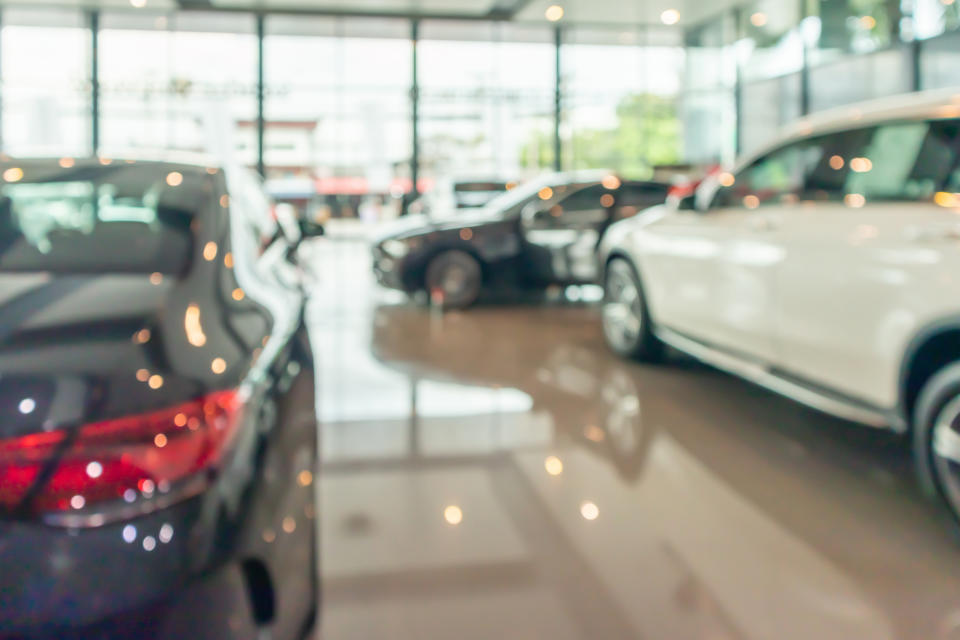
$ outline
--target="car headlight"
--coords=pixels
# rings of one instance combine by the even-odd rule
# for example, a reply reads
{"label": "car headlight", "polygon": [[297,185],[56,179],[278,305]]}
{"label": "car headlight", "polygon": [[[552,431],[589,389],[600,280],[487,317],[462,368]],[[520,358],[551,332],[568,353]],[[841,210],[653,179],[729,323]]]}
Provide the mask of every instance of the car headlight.
{"label": "car headlight", "polygon": [[395,258],[403,258],[409,251],[409,245],[403,241],[394,239],[390,239],[383,242],[381,245],[382,250],[388,255]]}

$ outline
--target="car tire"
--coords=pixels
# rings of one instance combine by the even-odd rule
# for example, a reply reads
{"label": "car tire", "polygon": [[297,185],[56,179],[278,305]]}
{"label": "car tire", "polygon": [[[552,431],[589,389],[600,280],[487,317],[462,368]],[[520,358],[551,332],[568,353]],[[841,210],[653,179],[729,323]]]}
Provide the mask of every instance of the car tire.
{"label": "car tire", "polygon": [[425,285],[430,301],[447,309],[456,309],[468,307],[477,300],[481,292],[483,277],[481,266],[477,259],[467,252],[459,250],[449,250],[435,256],[428,264],[425,277]]}
{"label": "car tire", "polygon": [[659,362],[663,360],[665,351],[664,344],[656,337],[641,283],[634,267],[624,258],[615,258],[608,265],[604,279],[604,296],[602,310],[602,320],[604,337],[609,347],[620,356],[647,362]]}
{"label": "car tire", "polygon": [[960,361],[944,368],[930,378],[921,391],[915,407],[913,419],[913,449],[916,468],[922,485],[928,495],[940,498],[949,509],[956,524],[960,525]]}

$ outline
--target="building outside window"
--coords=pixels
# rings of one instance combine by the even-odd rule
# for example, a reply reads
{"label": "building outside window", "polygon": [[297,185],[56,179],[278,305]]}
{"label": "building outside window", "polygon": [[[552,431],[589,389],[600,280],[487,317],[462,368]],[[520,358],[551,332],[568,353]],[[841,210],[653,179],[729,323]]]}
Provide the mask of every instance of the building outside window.
{"label": "building outside window", "polygon": [[90,71],[91,37],[85,15],[78,11],[56,11],[7,8],[3,10],[0,34],[0,57],[2,61],[2,145],[7,153],[18,155],[85,155],[91,152],[91,92]]}

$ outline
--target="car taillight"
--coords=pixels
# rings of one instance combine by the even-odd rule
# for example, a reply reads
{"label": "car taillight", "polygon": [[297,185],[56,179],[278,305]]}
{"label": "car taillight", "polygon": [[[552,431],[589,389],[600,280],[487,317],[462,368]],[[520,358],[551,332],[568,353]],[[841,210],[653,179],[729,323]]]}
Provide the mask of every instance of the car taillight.
{"label": "car taillight", "polygon": [[[56,430],[0,440],[0,508],[42,517],[48,523],[75,526],[96,526],[112,519],[150,512],[195,494],[204,488],[236,433],[243,402],[237,389],[216,392],[188,402],[153,412],[86,424],[75,430]],[[54,460],[53,470],[45,469]]]}

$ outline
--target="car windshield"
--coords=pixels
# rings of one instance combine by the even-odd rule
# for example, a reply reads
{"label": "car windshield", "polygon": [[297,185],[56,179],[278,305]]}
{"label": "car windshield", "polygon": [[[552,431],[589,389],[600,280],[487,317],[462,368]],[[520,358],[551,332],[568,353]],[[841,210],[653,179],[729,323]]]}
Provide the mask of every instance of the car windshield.
{"label": "car windshield", "polygon": [[494,217],[505,215],[513,212],[544,188],[553,185],[553,177],[548,175],[533,179],[509,190],[494,198],[481,209],[485,214]]}
{"label": "car windshield", "polygon": [[157,164],[74,165],[64,168],[55,163],[34,163],[0,167],[5,182],[0,187],[0,271],[179,273],[189,264],[192,244],[191,223],[197,208],[209,200],[212,184],[204,173]]}

